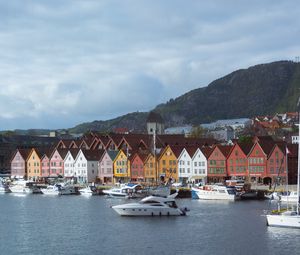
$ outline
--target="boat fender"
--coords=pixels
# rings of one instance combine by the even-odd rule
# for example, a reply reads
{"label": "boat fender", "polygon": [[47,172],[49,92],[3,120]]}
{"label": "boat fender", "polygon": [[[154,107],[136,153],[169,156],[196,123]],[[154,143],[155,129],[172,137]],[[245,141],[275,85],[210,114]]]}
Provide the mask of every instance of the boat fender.
{"label": "boat fender", "polygon": [[151,216],[154,216],[154,213],[152,211]]}
{"label": "boat fender", "polygon": [[162,216],[162,214],[163,213],[159,212],[159,216]]}

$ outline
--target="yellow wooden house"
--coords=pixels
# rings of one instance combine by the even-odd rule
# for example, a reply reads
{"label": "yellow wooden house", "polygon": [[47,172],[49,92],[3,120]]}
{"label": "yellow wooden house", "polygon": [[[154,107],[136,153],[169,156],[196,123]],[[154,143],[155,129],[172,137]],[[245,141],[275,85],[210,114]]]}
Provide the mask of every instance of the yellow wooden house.
{"label": "yellow wooden house", "polygon": [[129,182],[130,180],[130,161],[127,157],[126,152],[125,154],[123,150],[120,150],[117,155],[113,162],[114,176],[114,182],[118,182],[121,181],[122,183]]}
{"label": "yellow wooden house", "polygon": [[147,157],[145,158],[144,163],[144,176],[145,182],[150,183],[154,183],[158,181],[159,181],[158,170],[157,165],[157,161],[152,153],[149,153]]}
{"label": "yellow wooden house", "polygon": [[32,148],[27,160],[27,179],[30,180],[36,180],[42,176],[41,169],[41,159],[38,151],[34,148]]}
{"label": "yellow wooden house", "polygon": [[163,149],[158,158],[158,171],[159,177],[161,180],[168,181],[172,180],[174,182],[178,182],[179,177],[178,176],[178,158],[182,149],[182,148],[172,146],[172,147],[169,145]]}

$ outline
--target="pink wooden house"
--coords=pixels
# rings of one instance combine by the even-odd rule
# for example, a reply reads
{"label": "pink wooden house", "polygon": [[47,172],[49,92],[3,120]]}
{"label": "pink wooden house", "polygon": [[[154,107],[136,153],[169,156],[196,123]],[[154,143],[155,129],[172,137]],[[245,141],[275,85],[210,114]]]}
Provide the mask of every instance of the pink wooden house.
{"label": "pink wooden house", "polygon": [[54,149],[49,149],[49,150],[44,152],[43,156],[41,158],[41,177],[43,178],[50,177],[50,158],[52,154],[53,150]]}
{"label": "pink wooden house", "polygon": [[144,160],[147,156],[145,153],[145,155],[138,153],[133,153],[131,157],[129,158],[130,162],[131,170],[130,169],[131,177],[131,181],[137,182],[138,181],[144,181],[144,175],[145,177],[144,170]]}
{"label": "pink wooden house", "polygon": [[50,158],[50,175],[51,177],[64,176],[64,159],[68,151],[68,149],[55,149],[51,155]]}
{"label": "pink wooden house", "polygon": [[17,149],[14,154],[11,161],[11,177],[14,178],[26,178],[27,176],[27,166],[26,161],[31,151],[31,149]]}
{"label": "pink wooden house", "polygon": [[112,184],[114,179],[113,178],[113,172],[114,174],[113,167],[113,162],[115,159],[118,153],[118,151],[105,151],[99,163],[98,170],[98,178],[99,178],[101,183]]}

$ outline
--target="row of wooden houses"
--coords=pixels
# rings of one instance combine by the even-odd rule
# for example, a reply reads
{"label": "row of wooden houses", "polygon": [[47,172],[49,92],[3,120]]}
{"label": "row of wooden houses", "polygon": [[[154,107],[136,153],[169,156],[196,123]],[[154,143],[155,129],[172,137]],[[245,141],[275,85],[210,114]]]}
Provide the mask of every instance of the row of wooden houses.
{"label": "row of wooden houses", "polygon": [[145,135],[119,135],[115,134],[105,135],[91,133],[79,140],[60,140],[56,146],[51,148],[16,149],[11,161],[11,177],[24,177],[31,180],[61,176],[66,178],[75,179],[80,182],[95,182],[110,183],[134,181],[143,182],[155,182],[162,179],[167,180],[171,179],[176,182],[222,182],[227,179],[237,178],[242,179],[247,179],[251,181],[269,183],[278,180],[285,182],[288,169],[289,180],[292,184],[296,179],[297,159],[297,146],[274,141],[270,138],[262,137],[255,137],[252,141],[245,143],[234,142],[230,145],[221,145],[210,139],[198,139],[186,138],[180,135],[165,135],[157,136],[154,143],[153,136]]}

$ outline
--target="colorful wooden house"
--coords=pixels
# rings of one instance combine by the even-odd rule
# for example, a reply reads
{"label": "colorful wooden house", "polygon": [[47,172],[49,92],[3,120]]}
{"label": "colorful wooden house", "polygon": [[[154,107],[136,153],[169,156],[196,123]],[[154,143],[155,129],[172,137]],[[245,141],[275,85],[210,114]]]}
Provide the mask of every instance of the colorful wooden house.
{"label": "colorful wooden house", "polygon": [[114,169],[114,175],[115,183],[120,182],[122,183],[129,182],[131,177],[130,172],[130,163],[129,159],[126,154],[127,153],[120,149],[113,163]]}
{"label": "colorful wooden house", "polygon": [[17,149],[14,154],[11,161],[11,178],[26,178],[27,176],[27,166],[26,161],[31,151],[31,149]]}
{"label": "colorful wooden house", "polygon": [[101,183],[110,184],[112,184],[114,181],[114,173],[113,171],[114,167],[113,163],[115,159],[118,154],[118,151],[109,151],[107,149],[100,160],[98,168],[98,178],[99,178]]}
{"label": "colorful wooden house", "polygon": [[158,170],[157,161],[153,154],[149,152],[147,156],[144,160],[144,181],[150,184],[158,183],[159,179],[158,174]]}
{"label": "colorful wooden house", "polygon": [[80,149],[76,148],[74,149],[69,149],[64,159],[64,177],[66,178],[75,180],[75,160]]}
{"label": "colorful wooden house", "polygon": [[211,151],[211,149],[202,147],[203,148],[197,148],[197,150],[193,153],[190,152],[190,156],[191,155],[193,154],[192,159],[192,175],[190,178],[189,182],[200,183],[204,184],[207,183],[207,158],[205,154],[206,153],[210,151]]}
{"label": "colorful wooden house", "polygon": [[97,180],[98,172],[98,166],[100,161],[102,157],[105,152],[104,150],[84,150],[80,149],[79,153],[78,153],[74,163],[75,168],[74,166],[75,176],[77,177],[77,181],[80,183],[89,183],[94,182]]}
{"label": "colorful wooden house", "polygon": [[248,165],[248,154],[253,146],[253,143],[235,143],[231,151],[228,156],[227,163],[227,170],[228,176],[232,179],[241,179],[246,180],[247,176],[249,176]]}
{"label": "colorful wooden house", "polygon": [[184,183],[184,184],[189,182],[189,181],[193,175],[193,170],[192,157],[193,157],[195,152],[197,149],[197,147],[190,147],[187,149],[188,148],[183,148],[178,158],[178,174],[179,182]]}
{"label": "colorful wooden house", "polygon": [[[267,161],[269,152],[271,151],[275,143],[271,142],[265,142],[259,141],[261,142],[256,142],[253,146],[248,155],[248,166],[249,172],[248,181],[252,182],[261,183],[266,176],[267,178]],[[263,144],[264,150],[262,147]]]}
{"label": "colorful wooden house", "polygon": [[65,157],[69,150],[67,149],[59,149],[59,148],[54,150],[50,157],[50,177],[56,177],[60,176],[63,177],[64,175],[64,161]]}
{"label": "colorful wooden house", "polygon": [[[267,177],[265,177],[264,183],[272,183],[279,182],[282,184],[286,184],[287,178],[287,166],[286,155],[288,150],[286,145],[282,144],[274,144],[273,148],[269,154],[268,156],[267,165]],[[269,180],[266,179],[269,178]]]}
{"label": "colorful wooden house", "polygon": [[130,162],[131,170],[130,168],[131,177],[131,181],[138,182],[143,182],[144,180],[144,160],[147,156],[146,154],[135,152],[137,153],[133,153],[131,157],[129,158]]}
{"label": "colorful wooden house", "polygon": [[50,149],[46,150],[45,151],[41,157],[41,177],[45,178],[50,177],[50,158],[52,154],[54,149],[48,148]]}
{"label": "colorful wooden house", "polygon": [[222,183],[228,178],[227,171],[226,161],[231,149],[232,149],[232,146],[224,146],[218,145],[213,148],[213,150],[208,159],[208,182],[213,183]]}
{"label": "colorful wooden house", "polygon": [[32,148],[28,156],[27,163],[27,179],[30,180],[35,181],[42,177],[41,170],[41,154],[36,148]]}
{"label": "colorful wooden house", "polygon": [[159,176],[162,181],[170,181],[177,182],[179,181],[178,172],[178,166],[177,161],[180,154],[183,148],[184,147],[178,146],[172,146],[168,145],[165,149],[162,150],[159,157],[158,158],[158,170]]}

